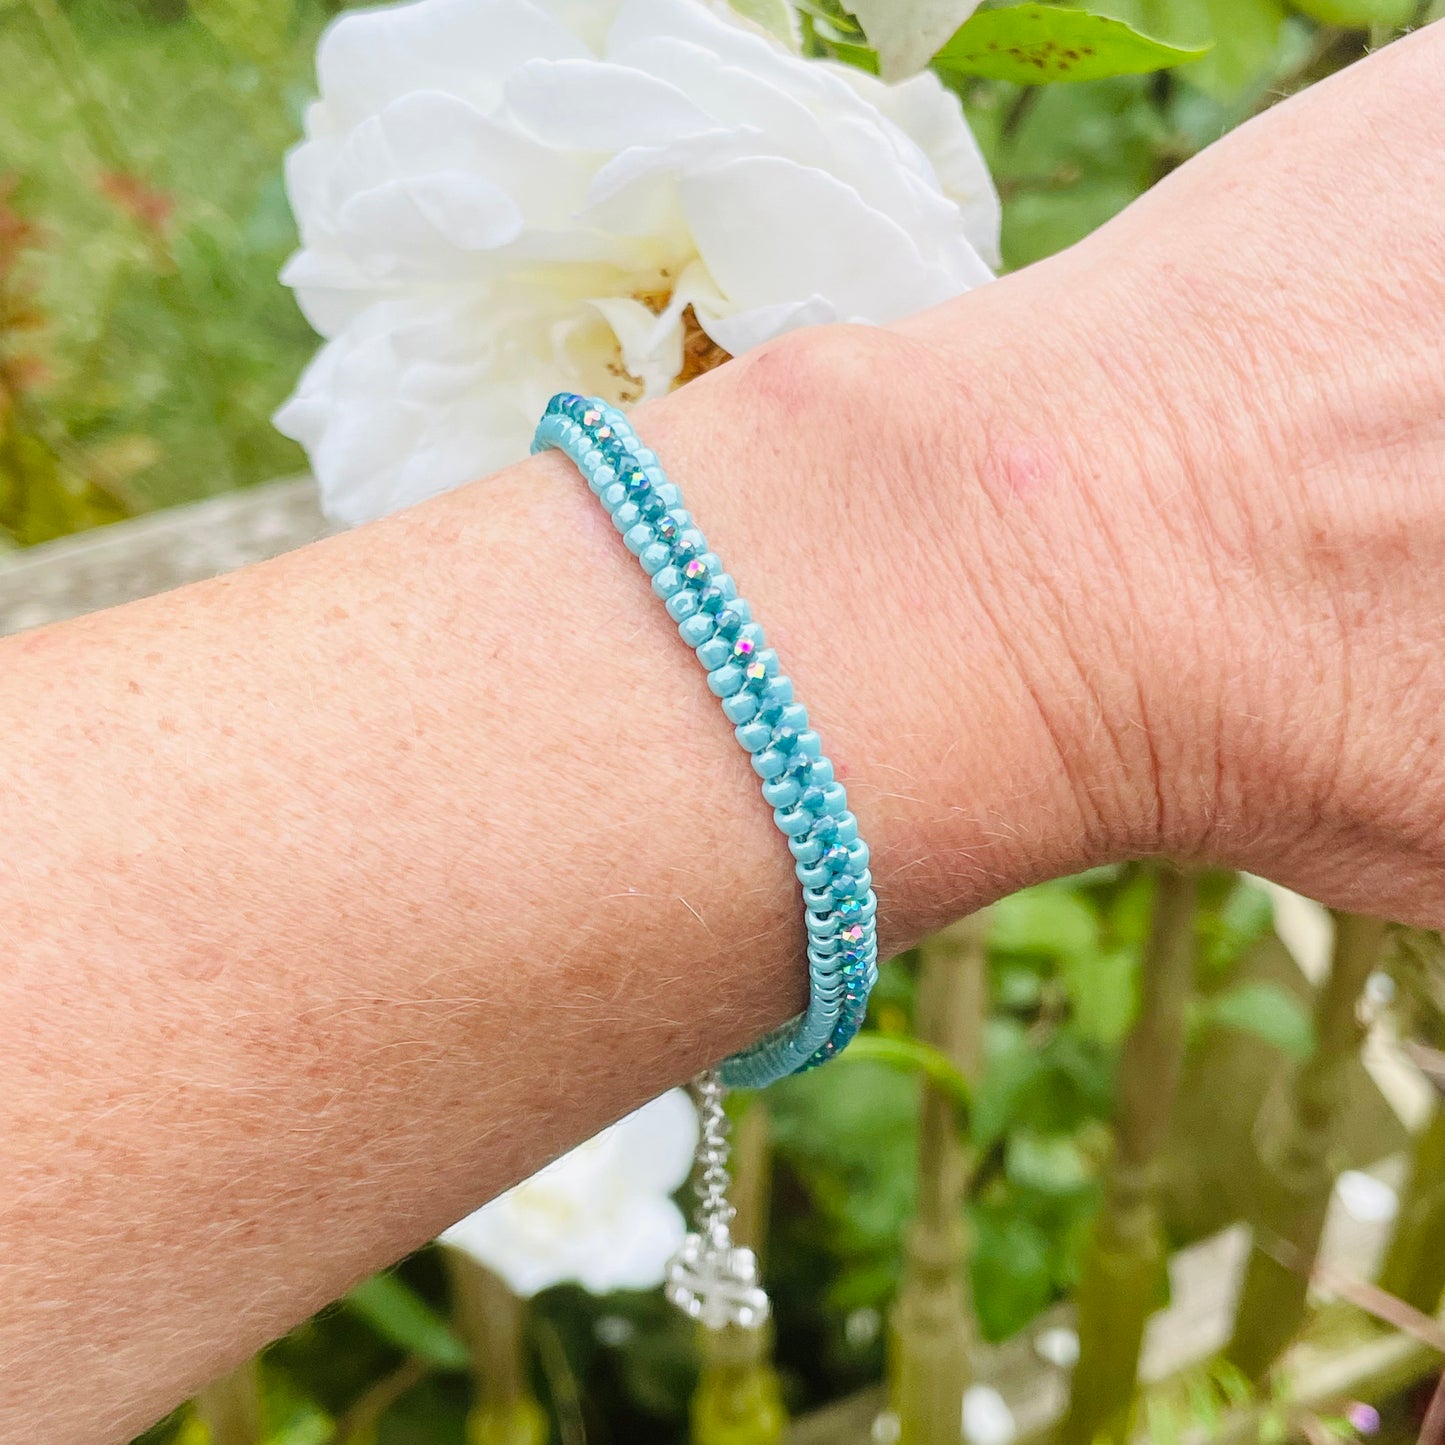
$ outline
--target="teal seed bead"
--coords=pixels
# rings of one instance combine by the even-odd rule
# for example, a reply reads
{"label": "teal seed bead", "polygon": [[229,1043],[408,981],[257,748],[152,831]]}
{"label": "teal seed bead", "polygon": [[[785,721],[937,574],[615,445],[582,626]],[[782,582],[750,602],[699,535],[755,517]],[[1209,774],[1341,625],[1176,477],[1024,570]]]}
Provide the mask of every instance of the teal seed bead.
{"label": "teal seed bead", "polygon": [[619,482],[614,482],[603,489],[598,496],[607,514],[615,520],[615,515],[618,509],[628,500],[624,486]]}
{"label": "teal seed bead", "polygon": [[800,806],[792,808],[775,810],[774,818],[775,824],[785,835],[791,837],[806,831],[813,821],[813,815]]}
{"label": "teal seed bead", "polygon": [[752,757],[751,764],[755,772],[765,780],[774,778],[782,774],[787,765],[787,756],[774,748],[767,748]]}
{"label": "teal seed bead", "polygon": [[679,633],[685,643],[690,647],[697,649],[712,636],[715,630],[715,625],[711,617],[700,612],[690,615],[679,623]]}
{"label": "teal seed bead", "polygon": [[835,876],[833,871],[823,863],[806,864],[800,861],[795,866],[795,874],[804,888],[817,890],[827,888]]}
{"label": "teal seed bead", "polygon": [[644,572],[650,576],[654,575],[669,563],[671,554],[668,548],[659,541],[654,540],[648,543],[638,554],[639,561]]}
{"label": "teal seed bead", "polygon": [[[722,667],[732,659],[733,651],[731,643],[726,639],[713,636],[697,647],[696,651],[699,662],[709,671]],[[706,616],[699,612],[698,616]]]}
{"label": "teal seed bead", "polygon": [[775,809],[792,807],[801,795],[801,787],[795,778],[785,775],[764,782],[761,790],[765,802]]}
{"label": "teal seed bead", "polygon": [[696,593],[682,588],[669,597],[665,605],[668,613],[674,622],[680,622],[697,612]]}
{"label": "teal seed bead", "polygon": [[660,569],[652,578],[652,588],[656,595],[665,602],[682,588],[682,581],[680,575],[675,567],[669,564]]}
{"label": "teal seed bead", "polygon": [[[708,673],[707,681],[709,688],[716,696],[723,698],[731,696],[745,685],[743,669],[733,664],[726,664]],[[688,594],[678,594],[683,597]]]}
{"label": "teal seed bead", "polygon": [[643,551],[656,540],[654,531],[650,525],[640,522],[626,531],[623,535],[624,544],[633,555],[640,557]]}
{"label": "teal seed bead", "polygon": [[807,928],[810,938],[819,939],[832,938],[838,933],[843,925],[838,915],[831,911],[825,913],[809,910],[805,915]]}
{"label": "teal seed bead", "polygon": [[589,487],[594,493],[599,495],[614,484],[617,480],[615,471],[612,467],[604,464],[596,469],[589,477]]}
{"label": "teal seed bead", "polygon": [[735,735],[740,745],[750,753],[755,753],[767,747],[773,736],[773,729],[765,723],[754,719],[735,728]]}
{"label": "teal seed bead", "polygon": [[831,760],[824,757],[810,759],[811,765],[808,779],[813,786],[824,786],[834,781],[834,772]]}
{"label": "teal seed bead", "polygon": [[729,721],[739,725],[751,720],[759,710],[760,701],[757,695],[752,693],[739,693],[723,699],[722,710]]}

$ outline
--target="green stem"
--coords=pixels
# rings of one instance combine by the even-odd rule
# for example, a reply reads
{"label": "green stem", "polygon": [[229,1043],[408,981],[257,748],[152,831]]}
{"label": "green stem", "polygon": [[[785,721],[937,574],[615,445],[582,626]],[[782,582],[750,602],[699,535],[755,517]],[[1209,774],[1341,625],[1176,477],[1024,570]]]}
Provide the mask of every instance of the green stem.
{"label": "green stem", "polygon": [[258,1359],[252,1358],[234,1371],[209,1385],[194,1400],[196,1413],[206,1427],[211,1445],[258,1445],[264,1434],[264,1418]]}
{"label": "green stem", "polygon": [[1445,1295],[1445,1107],[1437,1105],[1414,1142],[1410,1177],[1402,1195],[1398,1221],[1379,1277],[1381,1288],[1427,1314],[1435,1315]]}
{"label": "green stem", "polygon": [[1105,1198],[1088,1246],[1077,1293],[1080,1355],[1060,1436],[1063,1445],[1089,1445],[1101,1438],[1119,1442],[1128,1439],[1136,1393],[1138,1362],[1147,1320],[1159,1304],[1167,1253],[1157,1199],[1158,1160],[1166,1138],[1186,1045],[1188,1012],[1195,978],[1197,885],[1194,876],[1163,863],[1154,867],[1156,889],[1150,932],[1143,961],[1140,1012],[1124,1043],[1119,1068],[1114,1154],[1106,1183]]}
{"label": "green stem", "polygon": [[461,1250],[444,1245],[443,1254],[452,1286],[454,1322],[468,1349],[477,1398],[467,1420],[467,1445],[547,1445],[549,1430],[546,1414],[532,1393],[526,1355],[526,1301],[515,1295],[502,1280]]}
{"label": "green stem", "polygon": [[427,1377],[431,1365],[419,1356],[410,1356],[394,1370],[371,1384],[337,1420],[330,1445],[355,1445],[369,1435],[388,1408]]}
{"label": "green stem", "polygon": [[967,1108],[969,1083],[981,1070],[983,1024],[987,1005],[986,923],[977,915],[926,941],[922,946],[915,1028],[921,1037],[909,1050],[875,1051],[874,1056],[920,1068],[924,1075],[920,1106],[917,1212],[906,1235],[903,1278],[890,1320],[889,1374],[893,1406],[899,1422],[899,1445],[961,1445],[963,1397],[973,1378],[972,1359],[976,1333],[965,1283],[967,1242],[962,1209],[971,1167],[960,1131],[960,1106]]}
{"label": "green stem", "polygon": [[1255,1128],[1259,1176],[1255,1207],[1254,1239],[1226,1358],[1250,1378],[1260,1379],[1284,1350],[1304,1320],[1309,1279],[1319,1246],[1335,1175],[1329,1153],[1336,1120],[1344,1101],[1347,1066],[1359,1050],[1364,1031],[1358,1016],[1358,1000],[1366,980],[1378,961],[1386,924],[1351,914],[1334,914],[1336,935],[1330,974],[1318,993],[1314,1010],[1316,1050],[1266,1103]]}

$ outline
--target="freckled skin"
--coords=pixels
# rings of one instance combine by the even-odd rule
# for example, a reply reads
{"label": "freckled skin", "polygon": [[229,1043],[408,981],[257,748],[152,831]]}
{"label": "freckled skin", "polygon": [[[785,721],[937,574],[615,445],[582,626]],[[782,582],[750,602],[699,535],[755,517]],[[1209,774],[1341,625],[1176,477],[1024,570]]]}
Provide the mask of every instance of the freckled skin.
{"label": "freckled skin", "polygon": [[[803,935],[790,859],[695,663],[578,477],[555,455],[244,573],[0,644],[0,721],[8,764],[0,815],[0,1440],[100,1445],[129,1438],[201,1383],[597,1128],[786,1017],[803,999]],[[841,772],[872,848],[885,950],[1043,876],[1153,852],[1255,870],[1341,906],[1445,925],[1445,622],[1437,579],[1445,542],[1445,287],[1438,204],[1445,191],[1444,30],[1433,26],[1243,128],[1070,253],[887,329],[835,328],[791,336],[639,409],[636,417],[767,625]]]}

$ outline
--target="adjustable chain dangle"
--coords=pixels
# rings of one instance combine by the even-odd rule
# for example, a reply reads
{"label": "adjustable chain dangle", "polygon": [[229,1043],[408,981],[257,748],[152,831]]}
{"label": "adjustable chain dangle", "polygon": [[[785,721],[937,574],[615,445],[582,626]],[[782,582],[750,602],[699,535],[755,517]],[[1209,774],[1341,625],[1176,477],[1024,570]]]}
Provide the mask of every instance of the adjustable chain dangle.
{"label": "adjustable chain dangle", "polygon": [[734,1244],[730,1226],[736,1212],[727,1196],[730,1180],[729,1123],[722,1104],[726,1090],[716,1070],[705,1070],[693,1080],[700,1113],[701,1133],[697,1157],[699,1172],[695,1187],[698,1198],[696,1226],[667,1266],[665,1288],[666,1299],[712,1330],[734,1326],[745,1329],[759,1329],[770,1316],[770,1300],[759,1282],[758,1264],[752,1249]]}

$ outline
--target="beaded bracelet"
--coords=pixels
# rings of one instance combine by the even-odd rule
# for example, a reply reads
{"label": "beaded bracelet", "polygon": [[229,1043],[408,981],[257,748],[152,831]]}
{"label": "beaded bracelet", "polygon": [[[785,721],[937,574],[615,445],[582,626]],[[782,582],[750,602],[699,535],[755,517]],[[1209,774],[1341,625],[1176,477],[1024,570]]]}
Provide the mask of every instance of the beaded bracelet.
{"label": "beaded bracelet", "polygon": [[721,1108],[722,1087],[756,1087],[825,1062],[846,1046],[860,1028],[877,971],[876,903],[866,846],[834,770],[749,606],[683,505],[682,497],[619,411],[600,400],[563,392],[549,401],[531,450],[560,449],[573,461],[609,515],[707,674],[707,682],[762,782],[761,792],[792,852],[805,906],[810,993],[805,1012],[699,1078],[703,1123],[701,1198],[704,1232],[690,1237],[669,1273],[669,1294],[691,1314],[711,1324],[760,1324],[768,1312],[749,1251],[733,1247],[727,1230],[725,1121]]}

